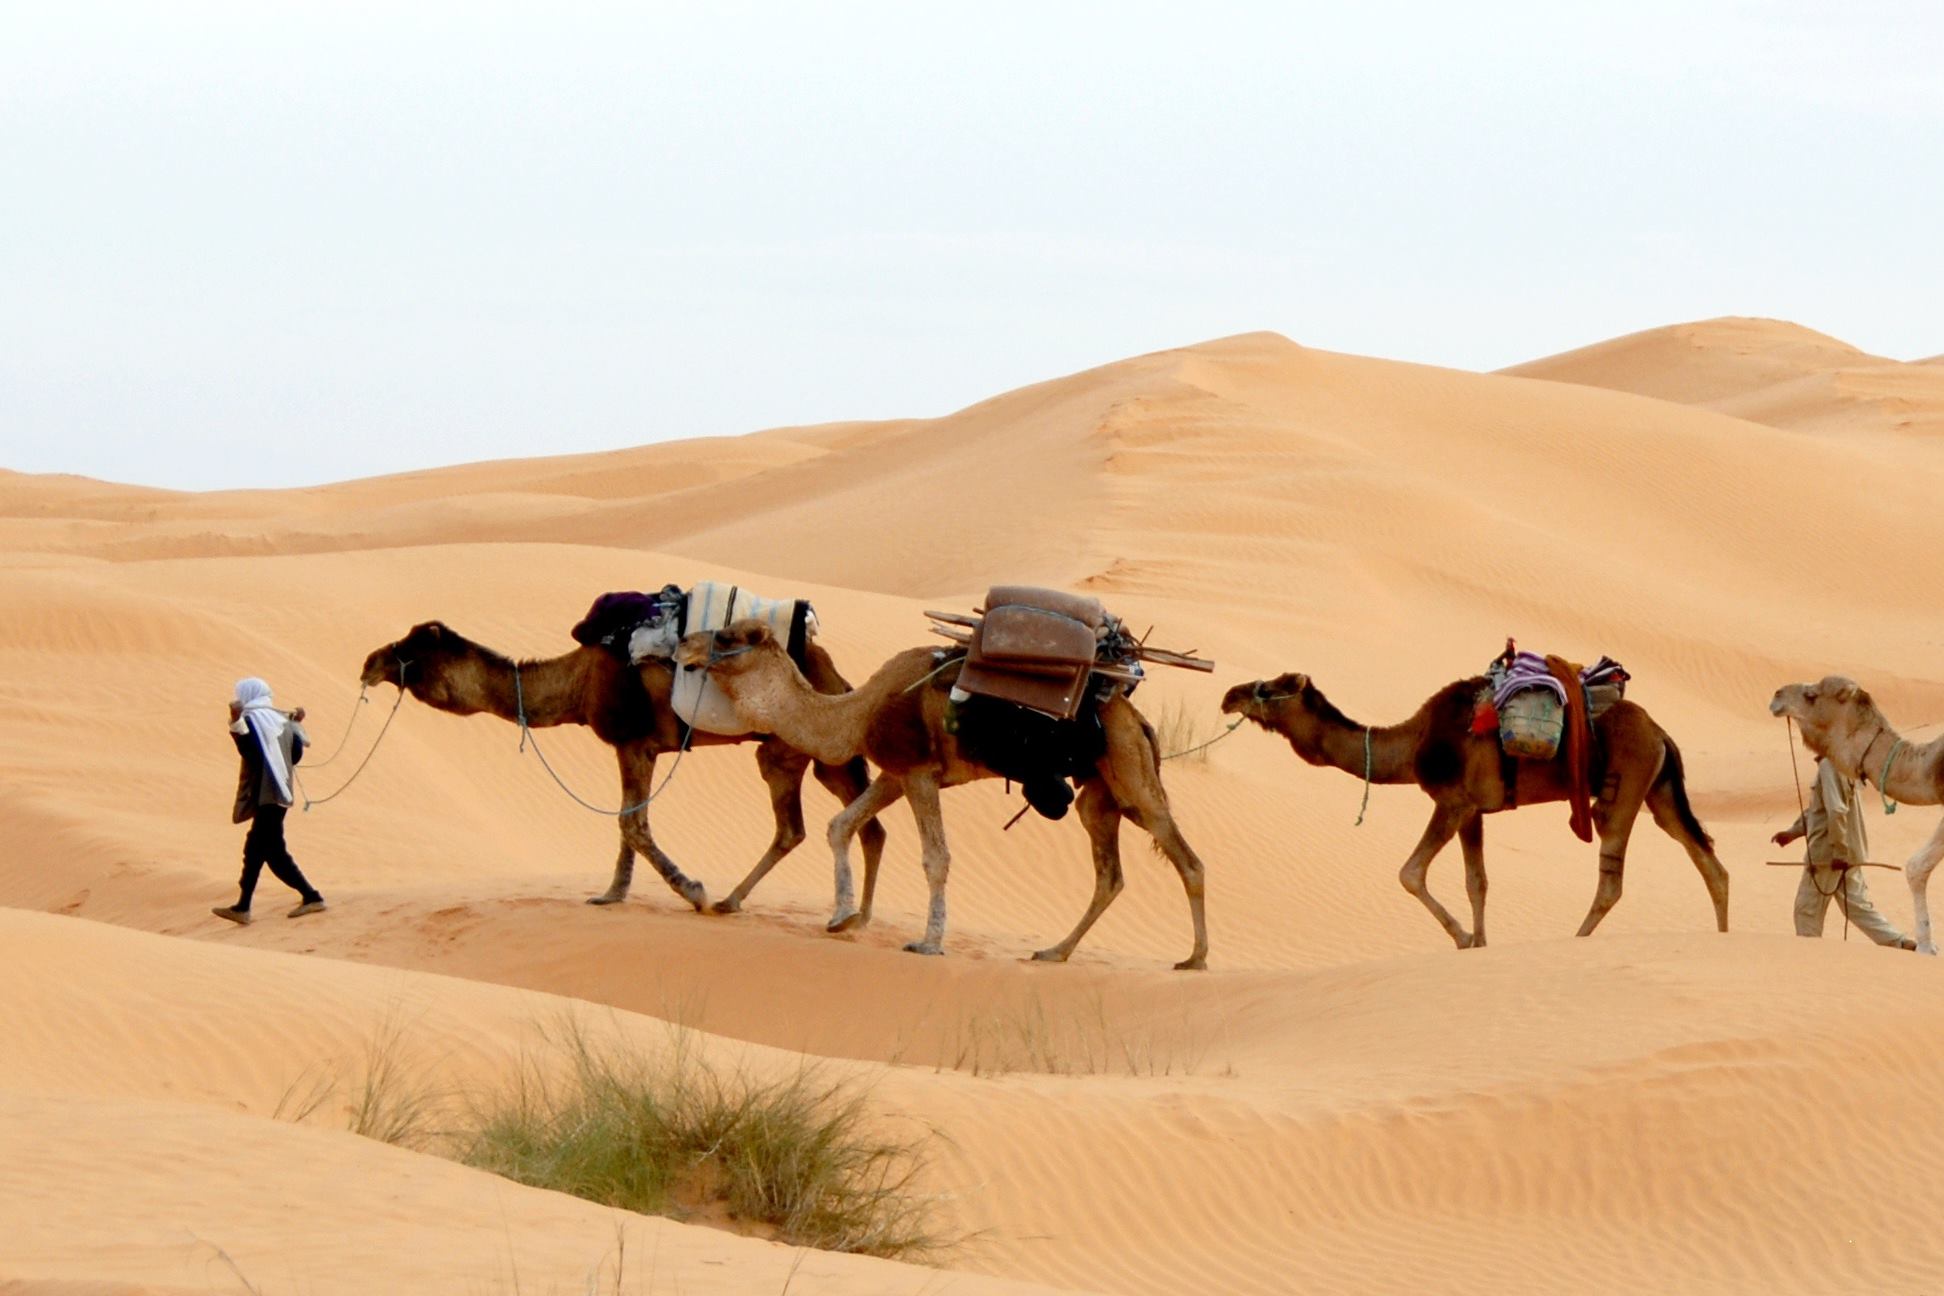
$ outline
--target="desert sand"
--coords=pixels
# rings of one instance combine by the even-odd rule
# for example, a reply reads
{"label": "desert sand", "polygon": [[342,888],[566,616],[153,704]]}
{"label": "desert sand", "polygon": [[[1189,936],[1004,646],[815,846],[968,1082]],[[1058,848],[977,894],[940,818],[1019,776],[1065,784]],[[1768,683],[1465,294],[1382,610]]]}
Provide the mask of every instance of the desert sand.
{"label": "desert sand", "polygon": [[[1795,873],[1766,838],[1797,814],[1788,743],[1765,703],[1778,683],[1843,671],[1864,680],[1904,731],[1928,739],[1944,719],[1936,608],[1944,599],[1944,366],[1884,360],[1789,323],[1724,319],[1642,333],[1487,375],[1330,353],[1258,333],[1142,356],[1005,394],[944,418],[795,428],[586,456],[478,464],[308,489],[194,494],[0,472],[0,640],[0,1292],[608,1291],[675,1292],[1727,1292],[1934,1291],[1944,1284],[1944,1237],[1928,1218],[1930,1170],[1943,1152],[1944,966],[1862,941],[1792,936]],[[1592,939],[1571,939],[1595,888],[1596,860],[1552,804],[1488,821],[1492,947],[1459,953],[1395,878],[1429,811],[1416,789],[1377,787],[1358,829],[1359,785],[1250,727],[1165,770],[1177,819],[1209,868],[1210,972],[1172,973],[1190,938],[1179,881],[1137,832],[1123,834],[1128,888],[1066,967],[1020,961],[1066,932],[1092,889],[1081,827],[1026,817],[997,782],[944,795],[954,855],[946,958],[907,956],[925,901],[909,810],[894,808],[876,923],[854,936],[828,937],[830,796],[806,786],[811,836],[731,918],[691,913],[643,866],[626,905],[590,908],[613,863],[615,825],[568,802],[505,722],[405,705],[357,784],[289,824],[292,849],[332,908],[294,923],[267,874],[247,929],[208,916],[232,896],[242,831],[226,822],[235,769],[222,709],[237,676],[260,673],[311,716],[313,797],[339,789],[392,707],[389,687],[356,703],[364,654],[433,616],[511,655],[553,656],[596,593],[712,578],[815,601],[831,653],[853,679],[926,636],[923,608],[969,606],[1000,580],[1089,591],[1160,643],[1216,658],[1212,677],[1156,669],[1135,702],[1183,742],[1216,736],[1227,685],[1302,669],[1357,720],[1394,721],[1517,636],[1522,646],[1627,664],[1630,690],[1682,744],[1693,800],[1733,877],[1731,934],[1717,934],[1695,869],[1644,817],[1632,841],[1624,898]],[[631,1216],[350,1134],[334,1106],[293,1121],[287,1098],[312,1075],[345,1073],[386,1029],[443,1081],[490,1085],[544,1023],[577,1013],[655,1049],[675,1026],[723,1065],[784,1074],[807,1063],[865,1087],[886,1126],[936,1132],[925,1183],[961,1244],[932,1267],[790,1249],[699,1223]],[[750,747],[698,750],[652,812],[659,842],[717,896],[739,880],[771,832]],[[614,804],[614,760],[585,730],[552,729],[545,751],[582,796]],[[1937,810],[1872,807],[1876,858],[1900,863],[1937,824]],[[1870,874],[1880,907],[1909,920],[1901,876]],[[1456,848],[1430,874],[1448,905],[1464,899]]]}

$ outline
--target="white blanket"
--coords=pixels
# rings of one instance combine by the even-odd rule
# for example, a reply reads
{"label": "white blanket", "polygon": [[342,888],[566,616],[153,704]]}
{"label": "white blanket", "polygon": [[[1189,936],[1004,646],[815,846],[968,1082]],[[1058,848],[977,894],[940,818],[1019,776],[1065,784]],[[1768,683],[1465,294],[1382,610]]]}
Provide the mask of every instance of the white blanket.
{"label": "white blanket", "polygon": [[[797,599],[762,599],[737,587],[715,582],[699,582],[689,593],[683,632],[715,631],[743,619],[763,620],[781,644],[788,642]],[[709,733],[738,736],[753,732],[736,718],[733,706],[702,670],[676,670],[671,703],[679,716],[694,729]],[[817,628],[814,611],[807,613],[806,634],[814,637]]]}

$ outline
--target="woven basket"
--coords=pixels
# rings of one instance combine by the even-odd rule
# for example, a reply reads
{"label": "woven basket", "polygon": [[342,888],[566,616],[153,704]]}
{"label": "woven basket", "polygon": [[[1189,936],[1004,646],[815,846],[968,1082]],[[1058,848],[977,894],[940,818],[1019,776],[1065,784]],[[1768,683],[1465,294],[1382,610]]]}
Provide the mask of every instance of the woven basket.
{"label": "woven basket", "polygon": [[1507,754],[1521,759],[1550,760],[1557,754],[1564,727],[1564,707],[1554,693],[1544,688],[1528,688],[1514,694],[1499,706],[1499,731],[1502,748]]}

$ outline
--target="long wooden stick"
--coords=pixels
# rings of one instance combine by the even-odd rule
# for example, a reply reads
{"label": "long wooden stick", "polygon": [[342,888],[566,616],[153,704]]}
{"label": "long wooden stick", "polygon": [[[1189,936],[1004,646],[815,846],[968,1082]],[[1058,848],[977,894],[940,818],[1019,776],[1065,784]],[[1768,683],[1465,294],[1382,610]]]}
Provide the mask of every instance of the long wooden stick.
{"label": "long wooden stick", "polygon": [[[1902,871],[1901,866],[1889,864],[1865,861],[1838,865],[1831,864],[1824,867],[1859,868],[1873,868],[1897,871]],[[1807,861],[1798,860],[1794,861],[1766,861],[1767,866],[1774,867],[1780,867],[1801,868],[1806,866]]]}

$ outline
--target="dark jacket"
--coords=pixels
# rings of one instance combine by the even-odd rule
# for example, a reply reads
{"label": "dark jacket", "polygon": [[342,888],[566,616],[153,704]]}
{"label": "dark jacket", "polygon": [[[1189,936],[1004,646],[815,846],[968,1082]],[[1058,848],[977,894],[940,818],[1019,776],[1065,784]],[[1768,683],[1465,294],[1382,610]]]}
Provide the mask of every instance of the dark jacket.
{"label": "dark jacket", "polygon": [[[283,797],[265,762],[256,734],[246,725],[246,732],[239,734],[232,729],[231,735],[241,758],[241,763],[233,809],[233,823],[243,823],[253,818],[258,807],[264,805],[276,805],[288,808],[293,802]],[[307,736],[301,726],[293,721],[286,728],[281,740],[285,758],[294,778],[296,768],[307,745]]]}

